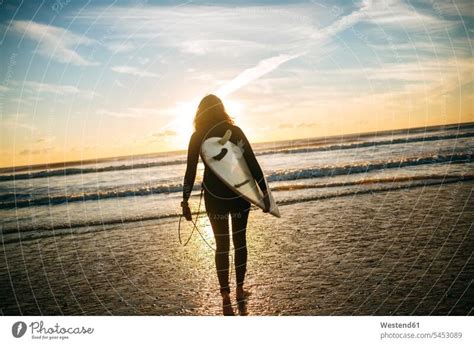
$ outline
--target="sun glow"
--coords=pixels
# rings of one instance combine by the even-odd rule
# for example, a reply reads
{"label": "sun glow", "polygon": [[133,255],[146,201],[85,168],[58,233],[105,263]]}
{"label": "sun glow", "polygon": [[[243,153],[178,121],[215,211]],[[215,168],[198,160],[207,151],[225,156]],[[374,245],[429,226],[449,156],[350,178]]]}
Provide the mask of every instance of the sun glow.
{"label": "sun glow", "polygon": [[243,113],[244,108],[245,108],[243,103],[242,102],[231,99],[223,99],[223,101],[226,111],[232,119],[234,119],[238,123]]}
{"label": "sun glow", "polygon": [[191,101],[187,102],[181,102],[177,103],[173,110],[174,120],[170,125],[170,128],[176,133],[175,138],[175,142],[178,147],[183,149],[187,147],[190,137],[193,132],[193,122],[198,103],[197,101]]}

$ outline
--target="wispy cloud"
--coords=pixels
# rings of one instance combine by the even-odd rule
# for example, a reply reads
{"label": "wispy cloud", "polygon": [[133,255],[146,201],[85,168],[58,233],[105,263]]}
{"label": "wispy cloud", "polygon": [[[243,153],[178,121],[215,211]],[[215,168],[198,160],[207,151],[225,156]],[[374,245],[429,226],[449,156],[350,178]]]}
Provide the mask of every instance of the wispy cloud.
{"label": "wispy cloud", "polygon": [[34,144],[41,145],[47,145],[53,143],[56,139],[56,137],[52,136],[47,136],[45,137],[41,137],[35,140],[34,143]]}
{"label": "wispy cloud", "polygon": [[81,45],[90,45],[96,42],[95,41],[84,36],[78,35],[62,28],[29,21],[18,20],[12,22],[11,29],[14,31],[37,42],[39,46],[38,50],[39,54],[62,63],[68,63],[76,65],[95,65],[98,64],[88,60],[77,53],[74,48]]}
{"label": "wispy cloud", "polygon": [[210,54],[224,56],[240,56],[253,53],[253,52],[265,49],[265,45],[261,43],[250,40],[224,39],[209,39],[205,40],[199,39],[192,39],[182,42],[178,47],[182,52],[199,56]]}
{"label": "wispy cloud", "polygon": [[326,40],[340,32],[352,26],[366,17],[368,12],[372,7],[372,0],[367,0],[362,2],[361,6],[356,10],[349,14],[341,17],[331,24],[323,28],[314,34],[313,37],[314,38],[322,40]]}
{"label": "wispy cloud", "polygon": [[129,107],[122,110],[114,110],[102,108],[103,109],[98,109],[96,113],[100,115],[108,116],[118,118],[144,118],[167,114],[170,112],[166,109],[162,110],[153,108],[145,108]]}
{"label": "wispy cloud", "polygon": [[29,131],[34,132],[38,129],[28,122],[27,115],[20,113],[12,113],[10,114],[3,114],[0,123],[0,130],[16,131],[21,129]]}
{"label": "wispy cloud", "polygon": [[41,155],[50,153],[55,150],[55,148],[53,144],[55,142],[56,138],[57,137],[51,136],[44,136],[30,142],[27,148],[21,151],[20,151],[19,155],[25,156],[34,155]]}
{"label": "wispy cloud", "polygon": [[47,148],[33,149],[25,149],[20,152],[19,155],[23,156],[28,155],[40,155],[49,153],[53,151],[55,149],[52,147],[45,147]]}
{"label": "wispy cloud", "polygon": [[144,117],[144,115],[136,112],[126,111],[117,111],[105,109],[98,109],[96,112],[97,115],[106,116],[117,118],[131,118],[135,119]]}
{"label": "wispy cloud", "polygon": [[[332,80],[334,83],[339,82],[345,83],[349,74],[353,80],[370,82],[374,81],[390,83],[390,89],[399,88],[405,90],[412,87],[419,87],[426,91],[436,87],[446,86],[448,80],[456,81],[460,83],[472,81],[472,73],[470,73],[474,68],[474,62],[468,58],[448,58],[444,59],[425,59],[422,61],[411,61],[395,63],[384,63],[377,66],[370,66],[362,68],[347,68],[332,70],[315,70],[310,76],[319,80]],[[309,72],[302,70],[293,70],[300,75]],[[370,93],[376,92],[371,87]]]}
{"label": "wispy cloud", "polygon": [[140,77],[159,77],[159,75],[158,74],[143,70],[140,69],[132,66],[113,66],[115,67],[111,67],[111,70],[118,73],[127,74]]}
{"label": "wispy cloud", "polygon": [[[269,56],[273,53],[304,46],[315,29],[314,24],[319,18],[323,18],[327,9],[319,9],[315,11],[314,5],[304,3],[265,6],[253,5],[249,6],[201,5],[191,3],[176,7],[170,6],[156,6],[150,5],[138,7],[114,6],[106,11],[101,7],[91,7],[76,16],[76,20],[88,23],[100,16],[100,25],[107,27],[113,26],[118,29],[110,35],[110,39],[119,42],[132,38],[134,43],[138,42],[145,47],[158,46],[170,50],[171,55],[177,51],[194,56],[213,55],[209,58],[236,57],[246,57],[256,53]],[[199,23],[197,28],[197,18]]]}
{"label": "wispy cloud", "polygon": [[[364,20],[371,23],[384,26],[390,28],[402,28],[408,33],[412,30],[420,29],[424,32],[444,31],[453,28],[457,23],[448,21],[441,16],[437,16],[415,9],[411,4],[398,0],[388,0],[386,1],[375,1],[371,4],[370,8],[366,13]],[[452,9],[454,6],[447,6]]]}
{"label": "wispy cloud", "polygon": [[108,43],[107,47],[109,50],[116,54],[119,53],[123,53],[131,51],[137,48],[136,47],[134,44],[133,44],[129,42],[114,42],[109,44]]}
{"label": "wispy cloud", "polygon": [[276,129],[287,129],[304,128],[317,127],[318,125],[319,124],[308,122],[302,122],[298,123],[283,123],[276,126]]}
{"label": "wispy cloud", "polygon": [[114,84],[115,82],[115,86],[116,85],[122,88],[125,88],[125,85],[119,80],[115,80]]}
{"label": "wispy cloud", "polygon": [[178,134],[174,131],[169,129],[165,129],[167,130],[160,131],[152,134],[153,137],[159,138],[172,136],[176,136]]}
{"label": "wispy cloud", "polygon": [[460,15],[468,17],[473,17],[474,13],[472,0],[457,0],[454,2],[436,2],[437,7],[440,15],[450,15],[459,17]]}
{"label": "wispy cloud", "polygon": [[32,81],[27,81],[23,82],[14,82],[19,88],[28,92],[32,92],[40,94],[46,93],[47,94],[52,94],[62,96],[77,96],[87,98],[92,98],[98,95],[94,91],[82,90],[77,87],[72,85],[68,85],[48,83],[43,83]]}
{"label": "wispy cloud", "polygon": [[[247,69],[243,71],[233,79],[227,82],[218,89],[216,93],[221,96],[226,96],[269,73],[276,69],[284,63],[299,57],[306,53],[298,53],[294,54],[281,54],[277,56],[260,61],[256,66]],[[365,17],[367,12],[371,7],[371,1],[364,1],[359,9],[345,16],[341,17],[333,23],[326,27],[312,34],[311,38],[316,40],[310,44],[314,46],[314,45],[323,43],[336,34],[344,30],[353,25]],[[305,49],[309,49],[308,45]]]}

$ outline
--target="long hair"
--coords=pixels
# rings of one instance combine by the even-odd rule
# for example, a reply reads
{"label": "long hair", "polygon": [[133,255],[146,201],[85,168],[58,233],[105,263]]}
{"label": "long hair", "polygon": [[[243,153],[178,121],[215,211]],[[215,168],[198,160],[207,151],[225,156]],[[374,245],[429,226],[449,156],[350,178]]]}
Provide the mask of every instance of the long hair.
{"label": "long hair", "polygon": [[231,118],[227,113],[221,99],[216,96],[212,94],[209,94],[204,97],[199,104],[196,113],[194,120],[194,127],[196,131],[201,130],[208,130],[214,126],[220,123],[225,122],[231,124],[235,124]]}

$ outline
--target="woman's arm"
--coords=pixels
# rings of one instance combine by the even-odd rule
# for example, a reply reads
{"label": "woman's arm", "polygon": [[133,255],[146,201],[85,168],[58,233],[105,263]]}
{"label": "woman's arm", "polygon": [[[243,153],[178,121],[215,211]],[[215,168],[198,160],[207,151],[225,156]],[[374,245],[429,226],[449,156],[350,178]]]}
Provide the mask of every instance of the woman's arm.
{"label": "woman's arm", "polygon": [[195,180],[198,160],[199,159],[200,143],[195,132],[191,137],[188,148],[186,173],[185,173],[183,185],[183,202],[187,202],[192,192]]}

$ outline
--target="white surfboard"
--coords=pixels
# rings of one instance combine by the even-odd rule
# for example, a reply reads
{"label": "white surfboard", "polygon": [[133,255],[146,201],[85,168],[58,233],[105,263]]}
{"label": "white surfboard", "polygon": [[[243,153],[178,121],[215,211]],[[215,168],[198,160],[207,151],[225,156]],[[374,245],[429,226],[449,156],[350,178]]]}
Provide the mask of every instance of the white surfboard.
{"label": "white surfboard", "polygon": [[[201,150],[201,155],[207,166],[232,190],[259,208],[264,209],[263,194],[250,171],[242,151],[240,147],[229,141],[232,133],[229,129],[222,138],[218,137],[212,137],[207,139],[202,143]],[[269,213],[280,218],[280,214],[267,182],[269,200],[270,198],[270,209]]]}

